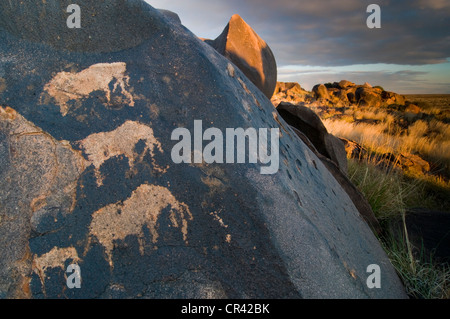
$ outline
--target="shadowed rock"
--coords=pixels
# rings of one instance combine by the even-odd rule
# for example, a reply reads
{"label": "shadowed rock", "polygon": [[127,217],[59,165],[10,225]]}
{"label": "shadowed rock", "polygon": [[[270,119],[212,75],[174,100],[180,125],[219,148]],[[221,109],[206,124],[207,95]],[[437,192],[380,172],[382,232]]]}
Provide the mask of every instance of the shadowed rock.
{"label": "shadowed rock", "polygon": [[[432,260],[439,263],[450,263],[450,214],[447,212],[431,211],[427,209],[416,208],[408,211],[405,218],[407,233],[414,253],[417,259],[422,258],[427,261]],[[391,225],[399,236],[397,240],[404,240],[405,236],[405,227],[401,218],[392,221]]]}
{"label": "shadowed rock", "polygon": [[328,158],[338,166],[344,174],[347,174],[347,158],[344,145],[339,139],[329,133],[322,122],[319,116],[307,107],[295,105],[286,102],[282,102],[277,106],[277,110],[286,122],[290,125],[296,128],[305,134],[319,152],[324,156]]}
{"label": "shadowed rock", "polygon": [[275,58],[270,48],[265,41],[258,36],[258,35],[239,15],[235,14],[231,18],[228,24],[220,36],[213,41],[207,39],[205,42],[213,46],[219,53],[223,55],[235,64],[269,99],[272,97],[277,81],[277,67]]}
{"label": "shadowed rock", "polygon": [[[44,1],[1,2],[0,59],[0,176],[0,296],[4,298],[24,297],[39,298],[405,298],[404,289],[381,246],[347,194],[318,158],[295,134],[278,114],[264,94],[253,85],[241,71],[179,24],[172,22],[143,1],[77,1],[85,15],[86,30],[66,30],[64,7],[69,1]],[[180,126],[194,132],[194,120],[203,120],[204,128],[280,128],[279,172],[273,175],[260,175],[261,164],[174,163],[170,153],[177,142],[171,139],[172,131]],[[366,284],[367,266],[376,263],[381,267],[382,289],[369,289]],[[67,289],[66,270],[71,263],[81,267],[82,289]]]}

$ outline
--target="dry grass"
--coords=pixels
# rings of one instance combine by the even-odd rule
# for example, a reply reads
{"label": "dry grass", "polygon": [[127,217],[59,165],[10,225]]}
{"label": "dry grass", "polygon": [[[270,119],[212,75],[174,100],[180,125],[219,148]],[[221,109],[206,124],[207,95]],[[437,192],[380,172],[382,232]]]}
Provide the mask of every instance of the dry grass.
{"label": "dry grass", "polygon": [[339,120],[325,119],[323,122],[329,132],[334,135],[352,140],[360,144],[365,147],[370,151],[378,154],[389,153],[397,154],[404,153],[418,154],[425,159],[432,162],[437,169],[442,171],[443,175],[450,176],[450,125],[436,120],[432,120],[428,122],[421,120],[416,121],[407,128],[403,130],[399,130],[391,121],[374,124],[362,123]]}
{"label": "dry grass", "polygon": [[[450,103],[450,97],[437,96],[430,102],[429,96],[416,96],[415,104],[421,108],[421,113],[408,113],[397,107],[375,109],[350,107],[341,111],[341,115],[330,116],[327,110],[320,110],[328,115],[324,117],[319,113],[328,131],[336,136],[355,141],[368,150],[368,156],[358,160],[349,159],[349,177],[368,200],[383,229],[383,234],[380,241],[406,287],[408,295],[413,298],[440,299],[450,298],[450,266],[446,264],[436,263],[431,255],[421,255],[413,254],[406,226],[400,234],[391,229],[391,222],[401,217],[404,227],[407,212],[414,207],[427,208],[431,210],[450,211]],[[380,154],[390,153],[396,156],[403,153],[417,154],[431,164],[432,171],[428,173],[414,173],[397,169],[391,166],[380,166]]]}
{"label": "dry grass", "polygon": [[436,263],[431,256],[423,254],[418,256],[413,252],[406,228],[400,233],[390,227],[390,222],[401,217],[404,227],[406,212],[410,207],[421,206],[433,206],[435,199],[429,196],[426,183],[418,179],[411,180],[400,172],[391,168],[379,168],[370,160],[361,161],[349,159],[349,176],[352,181],[365,196],[370,204],[383,229],[383,234],[379,239],[389,258],[403,282],[409,296],[413,298],[438,299],[445,299],[450,298],[450,266],[446,264]]}

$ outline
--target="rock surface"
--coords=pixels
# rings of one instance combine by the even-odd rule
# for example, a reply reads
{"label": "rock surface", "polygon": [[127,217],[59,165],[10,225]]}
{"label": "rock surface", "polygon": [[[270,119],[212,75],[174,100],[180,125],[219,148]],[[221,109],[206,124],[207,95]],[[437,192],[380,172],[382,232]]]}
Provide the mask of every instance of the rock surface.
{"label": "rock surface", "polygon": [[306,135],[295,127],[291,127],[297,135],[314,153],[322,162],[346,192],[350,198],[360,214],[364,219],[370,226],[375,233],[381,234],[381,227],[369,203],[362,193],[361,193],[349,179],[346,174],[345,175],[335,162],[331,160],[320,153],[311,142]]}
{"label": "rock surface", "polygon": [[[382,248],[346,193],[314,153],[308,149],[276,112],[268,99],[232,64],[177,23],[173,23],[143,1],[78,1],[86,18],[86,29],[66,30],[64,10],[72,1],[0,2],[0,106],[0,184],[0,298],[382,298],[406,298],[404,289]],[[202,119],[204,124],[224,130],[231,127],[280,128],[280,169],[276,175],[260,175],[260,164],[173,164],[170,153],[176,142],[170,139],[174,128],[185,127],[192,132],[195,119]],[[368,265],[375,263],[381,267],[382,289],[369,289],[366,284]],[[80,289],[68,289],[66,268],[71,264],[80,265],[82,281]]]}
{"label": "rock surface", "polygon": [[364,147],[357,143],[353,141],[344,138],[340,138],[340,139],[344,144],[345,150],[348,158],[362,159],[366,157],[368,153],[366,149]]}
{"label": "rock surface", "polygon": [[328,132],[318,115],[308,108],[301,106],[297,106],[286,102],[282,102],[277,106],[277,110],[286,122],[300,131],[307,136],[318,152],[335,163],[344,174],[347,174],[348,169],[347,164],[347,157],[344,145],[342,141],[330,134]]}
{"label": "rock surface", "polygon": [[173,22],[181,24],[181,20],[179,16],[175,12],[168,10],[162,9],[158,9],[158,11],[162,13],[162,14],[168,18]]}
{"label": "rock surface", "polygon": [[267,44],[239,15],[235,14],[231,18],[228,24],[223,31],[221,35],[213,41],[207,40],[206,42],[210,44],[221,54],[227,58],[237,66],[269,99],[272,97],[277,81],[277,67],[275,58],[270,48]]}

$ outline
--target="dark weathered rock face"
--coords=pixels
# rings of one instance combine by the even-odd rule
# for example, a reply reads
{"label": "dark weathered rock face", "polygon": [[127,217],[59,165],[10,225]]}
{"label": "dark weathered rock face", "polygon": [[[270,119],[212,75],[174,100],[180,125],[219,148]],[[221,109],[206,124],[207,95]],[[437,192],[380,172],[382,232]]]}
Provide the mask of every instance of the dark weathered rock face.
{"label": "dark weathered rock face", "polygon": [[[210,297],[245,298],[345,298],[401,298],[406,296],[397,275],[375,237],[337,181],[278,115],[268,99],[232,64],[177,23],[172,23],[156,10],[140,1],[78,1],[89,23],[84,30],[66,30],[62,10],[70,1],[46,1],[45,11],[41,1],[25,2],[1,1],[0,58],[0,232],[0,296],[4,298],[22,297],[39,298],[206,298]],[[261,175],[257,164],[173,164],[170,151],[177,142],[170,139],[174,128],[185,127],[192,131],[196,119],[224,131],[228,127],[280,128],[280,169],[276,175]],[[382,289],[369,289],[366,284],[367,266],[375,263],[381,267]],[[74,262],[81,268],[81,289],[66,287],[67,267]],[[90,8],[97,8],[100,19],[91,18]],[[88,32],[93,41],[85,39]]]}
{"label": "dark weathered rock face", "polygon": [[277,81],[277,67],[275,58],[270,48],[267,44],[238,14],[232,16],[232,17],[222,33],[215,41],[207,40],[206,42],[214,47],[220,53],[230,60],[270,99],[274,92]]}
{"label": "dark weathered rock face", "polygon": [[296,128],[306,135],[318,151],[320,153],[335,163],[344,174],[347,174],[348,169],[347,164],[347,156],[343,142],[329,133],[319,117],[315,112],[308,108],[303,106],[290,104],[291,103],[282,102],[277,106],[277,110],[286,122],[290,125]]}

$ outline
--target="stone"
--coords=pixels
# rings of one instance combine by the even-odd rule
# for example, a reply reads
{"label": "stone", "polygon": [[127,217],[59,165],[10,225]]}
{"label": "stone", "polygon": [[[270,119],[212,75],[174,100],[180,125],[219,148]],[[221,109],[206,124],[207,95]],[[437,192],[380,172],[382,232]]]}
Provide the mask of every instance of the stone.
{"label": "stone", "polygon": [[295,104],[299,104],[303,102],[309,102],[312,98],[311,93],[305,90],[301,87],[299,83],[293,82],[277,82],[277,84],[273,95],[271,99],[272,103],[275,107],[281,102],[289,102]]}
{"label": "stone", "polygon": [[403,170],[409,171],[415,173],[426,173],[430,171],[430,164],[419,156],[418,154],[401,153],[399,157],[397,158],[398,164],[399,165],[401,166]]}
{"label": "stone", "polygon": [[239,15],[235,14],[231,18],[228,24],[220,35],[213,41],[205,41],[210,44],[220,53],[236,65],[250,80],[257,87],[270,99],[272,97],[277,81],[277,68],[276,61],[271,49],[267,44]]}
{"label": "stone", "polygon": [[373,108],[379,107],[383,104],[382,103],[381,95],[372,88],[365,85],[362,87],[358,88],[355,92],[355,96],[359,106],[368,107],[375,107]]}
{"label": "stone", "polygon": [[338,84],[339,88],[343,89],[347,89],[346,88],[355,86],[355,83],[345,80],[341,80]]}
{"label": "stone", "polygon": [[312,90],[315,95],[316,99],[329,99],[330,97],[328,91],[328,90],[325,85],[321,84],[317,84],[319,85],[314,86]]}
{"label": "stone", "polygon": [[344,144],[346,155],[347,153],[347,158],[351,158],[358,159],[360,160],[365,158],[367,154],[367,150],[362,146],[354,141],[343,138],[339,138]]}
{"label": "stone", "polygon": [[297,135],[316,155],[335,178],[349,196],[352,201],[360,214],[368,224],[375,233],[380,234],[382,230],[380,225],[369,203],[362,193],[360,192],[350,180],[335,163],[328,158],[319,153],[315,147],[311,142],[306,135],[294,127],[291,127]]}
{"label": "stone", "polygon": [[173,22],[181,24],[181,20],[177,13],[174,12],[169,10],[161,9],[159,9],[157,10]]}
{"label": "stone", "polygon": [[299,83],[295,82],[277,82],[274,92],[274,94],[283,93],[287,95],[298,94],[303,94],[308,91],[306,91],[301,87]]}
{"label": "stone", "polygon": [[305,134],[320,154],[328,158],[332,161],[341,169],[344,174],[347,174],[347,159],[344,144],[337,138],[328,133],[319,116],[310,109],[306,107],[298,105],[293,105],[289,103],[283,102],[277,106],[277,110],[286,122],[300,131]]}
{"label": "stone", "polygon": [[421,108],[414,104],[408,104],[405,110],[406,113],[410,113],[417,114],[421,113]]}
{"label": "stone", "polygon": [[[64,10],[72,1],[0,1],[0,73],[3,80],[0,95],[0,257],[0,297],[5,298],[272,298],[406,298],[405,290],[382,247],[346,192],[320,160],[296,135],[261,91],[233,64],[178,23],[173,22],[143,1],[77,1],[86,13],[86,29],[66,31]],[[222,130],[232,127],[279,128],[280,168],[276,175],[259,174],[260,164],[174,163],[170,153],[176,142],[171,139],[172,130],[181,127],[191,130],[196,119]],[[383,281],[382,289],[369,289],[366,284],[368,264],[380,265]],[[68,289],[66,269],[74,263],[81,269],[81,289]]]}
{"label": "stone", "polygon": [[[432,260],[438,263],[446,263],[450,262],[450,214],[447,212],[435,211],[422,208],[415,208],[406,212],[405,217],[406,227],[414,256],[428,260]],[[400,238],[404,238],[404,225],[402,219],[399,218],[392,221],[391,225]]]}

